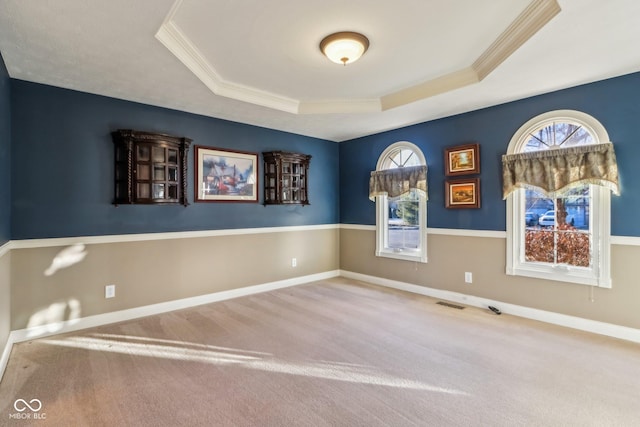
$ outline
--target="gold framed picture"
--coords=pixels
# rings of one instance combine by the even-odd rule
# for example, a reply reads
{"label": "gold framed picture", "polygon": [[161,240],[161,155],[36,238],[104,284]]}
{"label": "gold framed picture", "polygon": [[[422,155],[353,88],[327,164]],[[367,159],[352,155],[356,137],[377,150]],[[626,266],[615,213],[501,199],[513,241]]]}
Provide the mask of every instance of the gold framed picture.
{"label": "gold framed picture", "polygon": [[480,173],[480,167],[479,144],[473,143],[446,148],[444,151],[445,175],[448,176],[452,176],[476,174]]}
{"label": "gold framed picture", "polygon": [[445,196],[446,194],[445,205],[446,208],[480,208],[480,178],[467,178],[469,179],[445,180]]}

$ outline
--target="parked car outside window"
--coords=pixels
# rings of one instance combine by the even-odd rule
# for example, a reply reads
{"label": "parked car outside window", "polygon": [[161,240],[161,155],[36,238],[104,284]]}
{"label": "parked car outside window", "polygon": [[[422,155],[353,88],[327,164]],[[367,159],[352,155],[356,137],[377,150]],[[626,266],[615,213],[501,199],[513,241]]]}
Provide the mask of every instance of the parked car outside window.
{"label": "parked car outside window", "polygon": [[[542,226],[555,226],[555,210],[549,210],[539,218],[538,223]],[[572,227],[575,223],[574,217],[568,214],[565,220],[566,224],[572,225]]]}
{"label": "parked car outside window", "polygon": [[538,213],[532,212],[526,212],[525,215],[525,222],[527,226],[533,226],[538,225],[539,217]]}

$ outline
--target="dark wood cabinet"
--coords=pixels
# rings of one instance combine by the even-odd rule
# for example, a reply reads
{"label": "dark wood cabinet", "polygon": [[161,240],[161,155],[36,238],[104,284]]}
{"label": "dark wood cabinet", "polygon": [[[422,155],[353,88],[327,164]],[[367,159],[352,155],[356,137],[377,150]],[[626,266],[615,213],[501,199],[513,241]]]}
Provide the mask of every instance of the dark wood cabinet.
{"label": "dark wood cabinet", "polygon": [[297,153],[277,151],[263,152],[264,168],[264,205],[287,204],[309,205],[308,190],[308,173],[311,156],[303,154]]}
{"label": "dark wood cabinet", "polygon": [[115,189],[114,204],[177,204],[188,205],[187,190],[187,157],[191,139],[147,132],[121,129],[112,133],[115,152]]}

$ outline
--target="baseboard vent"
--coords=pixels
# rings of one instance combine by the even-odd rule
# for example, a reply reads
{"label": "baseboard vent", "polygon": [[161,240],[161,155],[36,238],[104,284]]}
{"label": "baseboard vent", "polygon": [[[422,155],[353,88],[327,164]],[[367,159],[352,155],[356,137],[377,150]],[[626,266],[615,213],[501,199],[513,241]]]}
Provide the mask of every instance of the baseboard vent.
{"label": "baseboard vent", "polygon": [[461,310],[465,308],[466,307],[462,306],[446,302],[440,301],[438,301],[437,304],[452,308],[459,309]]}

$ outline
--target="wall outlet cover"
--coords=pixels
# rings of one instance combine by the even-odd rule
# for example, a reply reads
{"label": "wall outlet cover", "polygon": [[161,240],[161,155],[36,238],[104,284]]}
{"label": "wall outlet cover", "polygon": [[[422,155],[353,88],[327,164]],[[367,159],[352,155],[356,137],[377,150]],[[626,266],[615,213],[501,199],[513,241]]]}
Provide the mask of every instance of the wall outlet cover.
{"label": "wall outlet cover", "polygon": [[105,298],[111,298],[115,297],[115,285],[109,285],[105,286]]}

